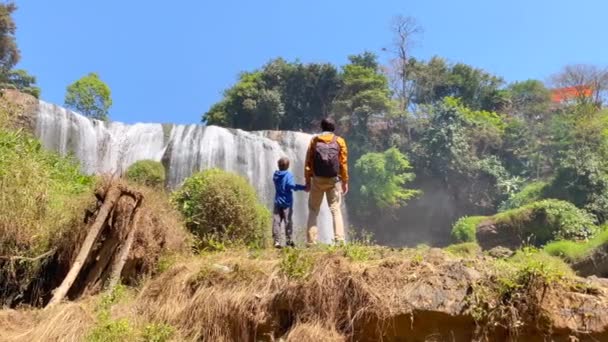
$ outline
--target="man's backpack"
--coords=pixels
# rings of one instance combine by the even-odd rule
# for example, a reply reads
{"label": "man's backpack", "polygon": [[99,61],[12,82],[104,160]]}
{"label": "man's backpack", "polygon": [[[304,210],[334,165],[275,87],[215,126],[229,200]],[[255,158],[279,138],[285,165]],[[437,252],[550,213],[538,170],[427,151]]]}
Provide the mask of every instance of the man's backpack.
{"label": "man's backpack", "polygon": [[326,142],[317,138],[313,150],[313,171],[315,176],[324,177],[337,177],[339,172],[340,166],[339,158],[340,147],[337,141],[338,136],[334,134],[333,138],[330,142]]}

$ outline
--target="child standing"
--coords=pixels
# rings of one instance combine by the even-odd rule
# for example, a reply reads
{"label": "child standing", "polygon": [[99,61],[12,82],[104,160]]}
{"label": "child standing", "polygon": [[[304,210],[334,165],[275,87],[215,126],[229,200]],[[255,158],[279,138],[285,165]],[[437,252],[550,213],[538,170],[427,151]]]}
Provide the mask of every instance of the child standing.
{"label": "child standing", "polygon": [[282,222],[285,224],[286,246],[291,247],[295,247],[292,237],[293,224],[292,220],[293,208],[293,190],[298,191],[305,190],[307,186],[296,184],[292,173],[288,171],[290,162],[288,158],[284,157],[278,160],[278,170],[274,172],[273,179],[276,191],[275,196],[273,212],[273,239],[275,248],[281,248],[279,236]]}

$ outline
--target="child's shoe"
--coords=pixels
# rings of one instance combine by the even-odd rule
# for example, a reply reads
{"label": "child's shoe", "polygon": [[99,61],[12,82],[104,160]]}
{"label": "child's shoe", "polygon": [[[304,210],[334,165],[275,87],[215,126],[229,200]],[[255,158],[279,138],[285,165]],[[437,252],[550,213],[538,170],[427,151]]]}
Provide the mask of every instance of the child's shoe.
{"label": "child's shoe", "polygon": [[286,246],[288,247],[295,248],[295,243],[292,241],[287,241]]}

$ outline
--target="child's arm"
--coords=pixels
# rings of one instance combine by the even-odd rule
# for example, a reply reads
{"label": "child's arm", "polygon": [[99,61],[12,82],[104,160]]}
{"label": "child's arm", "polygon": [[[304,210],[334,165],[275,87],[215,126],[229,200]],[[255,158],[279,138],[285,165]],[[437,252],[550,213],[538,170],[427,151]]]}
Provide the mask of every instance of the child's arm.
{"label": "child's arm", "polygon": [[294,178],[292,174],[290,173],[287,180],[287,187],[291,190],[298,191],[302,191],[306,189],[306,186],[304,185],[296,184]]}

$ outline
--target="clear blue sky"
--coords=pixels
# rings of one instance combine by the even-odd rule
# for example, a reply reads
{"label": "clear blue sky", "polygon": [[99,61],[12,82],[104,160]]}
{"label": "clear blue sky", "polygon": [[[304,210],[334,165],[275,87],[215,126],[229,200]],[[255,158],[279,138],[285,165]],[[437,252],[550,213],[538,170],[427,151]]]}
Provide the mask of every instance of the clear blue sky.
{"label": "clear blue sky", "polygon": [[425,31],[414,54],[422,58],[439,55],[455,62],[465,62],[502,76],[509,81],[537,78],[543,80],[567,63],[608,64],[608,41],[605,17],[608,12],[608,0],[553,1],[527,0],[495,0],[386,0],[364,1],[342,0],[233,0],[210,1],[102,0],[93,1],[71,0],[17,0],[19,9],[16,15],[18,44],[22,52],[20,67],[37,76],[44,100],[61,104],[68,84],[92,70],[111,86],[114,104],[110,113],[113,120],[128,122],[159,122],[196,123],[207,109],[220,98],[223,90],[233,84],[240,71],[257,68],[272,58],[281,56],[289,60],[298,58],[304,62],[329,62],[341,65],[346,63],[346,56],[366,50],[378,53],[391,42],[390,21],[395,14],[415,16]]}

